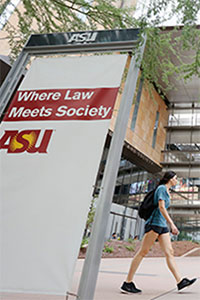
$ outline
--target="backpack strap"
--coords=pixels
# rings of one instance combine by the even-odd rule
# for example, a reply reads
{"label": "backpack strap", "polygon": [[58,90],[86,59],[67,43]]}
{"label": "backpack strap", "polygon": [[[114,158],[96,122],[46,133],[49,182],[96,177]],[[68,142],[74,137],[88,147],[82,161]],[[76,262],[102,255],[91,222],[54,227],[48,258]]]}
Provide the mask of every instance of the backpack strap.
{"label": "backpack strap", "polygon": [[151,225],[156,211],[157,207],[156,206],[151,216],[151,220],[149,224],[150,225]]}

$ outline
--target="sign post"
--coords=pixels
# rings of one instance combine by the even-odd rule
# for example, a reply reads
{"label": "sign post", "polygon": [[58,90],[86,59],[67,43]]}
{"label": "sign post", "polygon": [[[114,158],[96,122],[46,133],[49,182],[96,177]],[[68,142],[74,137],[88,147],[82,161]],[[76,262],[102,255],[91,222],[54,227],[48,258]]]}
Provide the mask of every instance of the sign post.
{"label": "sign post", "polygon": [[134,95],[141,61],[145,46],[145,41],[140,49],[139,54],[140,59],[136,63],[136,57],[132,57],[122,97],[114,131],[113,134],[110,147],[104,172],[95,218],[85,260],[78,291],[78,299],[83,300],[92,300],[94,296],[96,284],[102,252],[104,244],[104,239],[111,206],[113,197],[116,179],[121,157],[122,149],[125,137],[128,120]]}

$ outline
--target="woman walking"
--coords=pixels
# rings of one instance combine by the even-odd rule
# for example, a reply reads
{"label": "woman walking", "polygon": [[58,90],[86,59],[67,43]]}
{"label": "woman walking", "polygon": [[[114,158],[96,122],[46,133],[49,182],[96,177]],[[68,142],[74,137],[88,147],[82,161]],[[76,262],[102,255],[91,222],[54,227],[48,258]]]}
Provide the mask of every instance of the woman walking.
{"label": "woman walking", "polygon": [[140,249],[139,250],[133,259],[126,280],[121,287],[121,292],[126,293],[139,293],[142,291],[136,287],[132,280],[134,275],[140,264],[142,260],[149,251],[153,244],[158,239],[160,246],[163,251],[165,255],[167,264],[174,277],[176,281],[178,290],[180,290],[192,284],[196,281],[196,278],[191,279],[182,278],[177,267],[174,257],[173,252],[169,231],[167,224],[168,223],[171,231],[173,235],[178,235],[179,232],[173,221],[169,215],[167,209],[170,205],[170,198],[169,191],[171,187],[177,185],[177,177],[176,173],[172,171],[167,171],[164,175],[160,181],[154,195],[154,204],[158,206],[153,212],[145,224],[145,232]]}

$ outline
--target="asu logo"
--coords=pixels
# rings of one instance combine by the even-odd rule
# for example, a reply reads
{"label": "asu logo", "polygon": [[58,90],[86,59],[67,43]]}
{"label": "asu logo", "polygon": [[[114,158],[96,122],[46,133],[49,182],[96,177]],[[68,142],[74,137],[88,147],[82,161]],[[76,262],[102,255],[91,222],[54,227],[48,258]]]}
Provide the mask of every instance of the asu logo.
{"label": "asu logo", "polygon": [[1,137],[0,142],[0,149],[7,149],[7,153],[20,153],[24,152],[33,153],[39,152],[37,153],[47,153],[47,149],[53,132],[53,130],[46,130],[42,133],[41,130],[36,130],[33,129],[29,130],[24,130],[20,131],[16,130],[5,130],[5,134]]}

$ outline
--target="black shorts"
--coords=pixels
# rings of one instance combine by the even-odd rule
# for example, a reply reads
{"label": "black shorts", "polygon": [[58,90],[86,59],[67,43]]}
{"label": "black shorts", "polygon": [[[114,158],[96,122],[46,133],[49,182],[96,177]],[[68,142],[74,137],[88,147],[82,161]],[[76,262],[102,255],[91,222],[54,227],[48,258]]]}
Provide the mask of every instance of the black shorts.
{"label": "black shorts", "polygon": [[145,233],[146,233],[152,230],[160,235],[165,233],[169,232],[169,231],[168,227],[163,227],[155,225],[147,224],[145,226]]}

